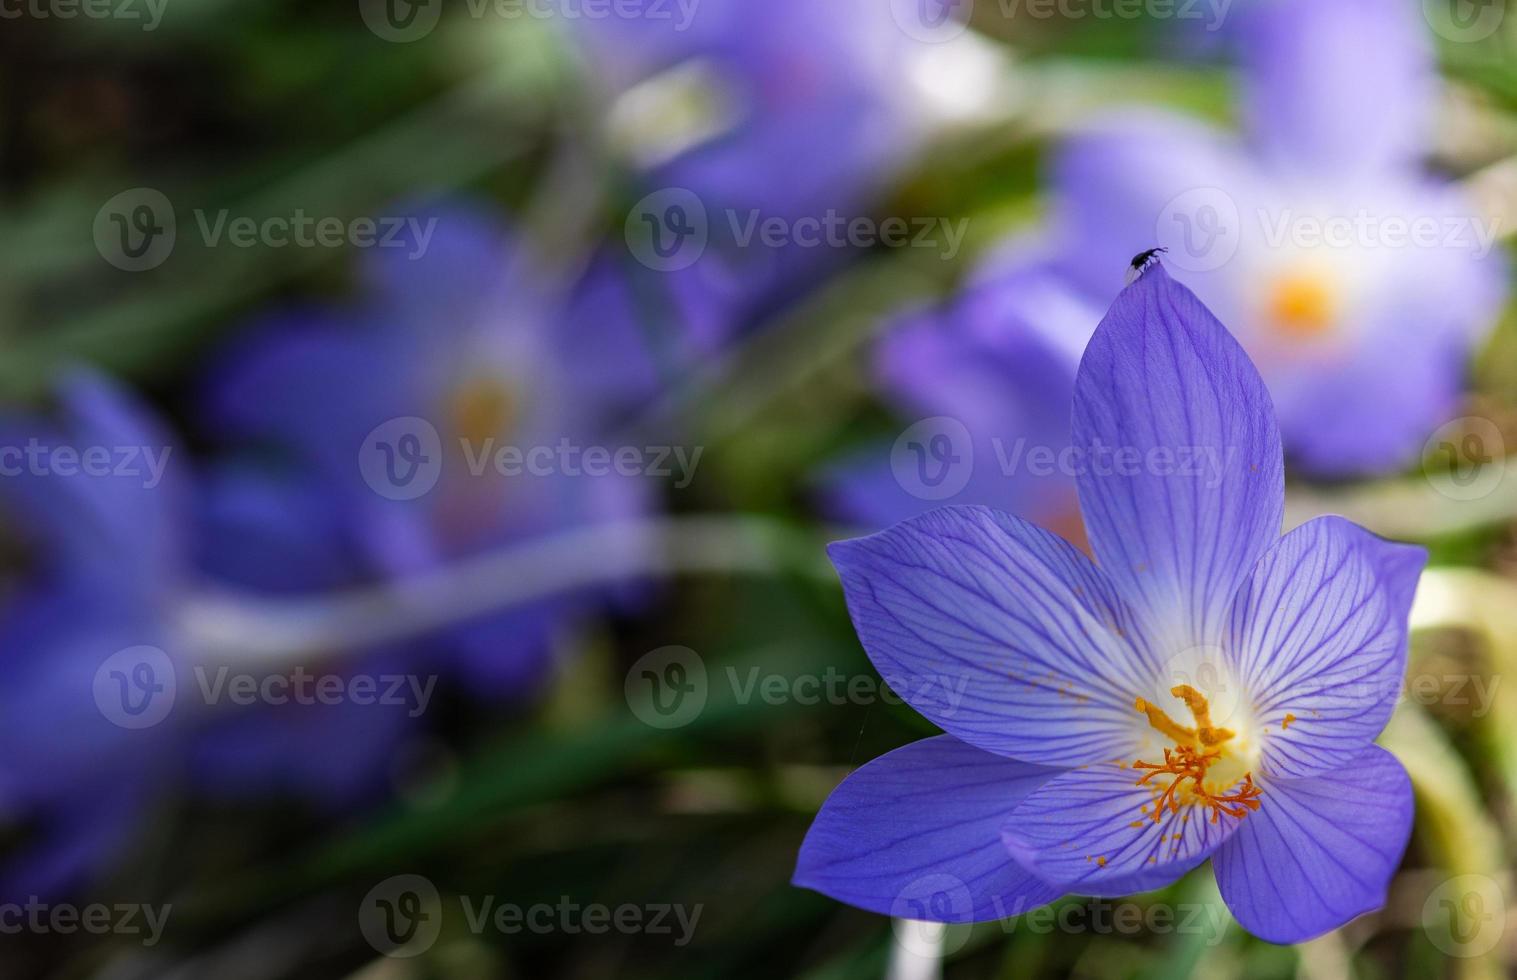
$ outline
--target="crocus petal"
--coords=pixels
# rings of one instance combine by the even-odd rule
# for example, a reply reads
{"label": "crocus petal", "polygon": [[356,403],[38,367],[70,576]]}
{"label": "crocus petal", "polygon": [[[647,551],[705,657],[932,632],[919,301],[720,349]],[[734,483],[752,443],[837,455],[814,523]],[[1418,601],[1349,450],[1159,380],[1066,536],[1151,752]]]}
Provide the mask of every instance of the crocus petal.
{"label": "crocus petal", "polygon": [[1331,173],[1350,177],[1411,162],[1425,145],[1434,86],[1432,52],[1425,23],[1415,14],[1416,5],[1398,0],[1279,0],[1253,6],[1244,22],[1249,42],[1244,47],[1246,123],[1251,139],[1276,166],[1290,172],[1312,175]]}
{"label": "crocus petal", "polygon": [[888,684],[917,710],[955,736],[980,748],[1043,765],[1074,765],[1127,755],[1141,735],[1141,716],[1131,707],[1139,677],[1158,671],[1115,632],[1131,633],[1130,617],[1096,567],[1064,539],[1013,517],[983,507],[953,507],[940,509],[874,535],[830,545],[829,552],[840,574],[852,617],[864,647]]}
{"label": "crocus petal", "polygon": [[[178,519],[185,502],[176,448],[159,423],[125,390],[104,376],[82,368],[70,371],[58,384],[58,417],[52,420],[8,411],[0,414],[0,508],[24,537],[35,539],[36,552],[53,575],[102,583],[120,590],[152,590],[176,572],[183,541]],[[50,452],[64,451],[80,456],[103,449],[110,452],[109,472],[54,464]],[[29,456],[34,447],[44,452],[35,461]]]}
{"label": "crocus petal", "polygon": [[1209,810],[1193,805],[1162,809],[1159,821],[1151,816],[1163,784],[1139,785],[1140,772],[1124,765],[1104,763],[1063,773],[1050,780],[1022,801],[1003,825],[1003,838],[1015,857],[1038,876],[1079,894],[1110,896],[1150,890],[1166,885],[1203,861],[1232,833],[1240,819],[1221,815],[1214,823]]}
{"label": "crocus petal", "polygon": [[1028,873],[1009,856],[1000,838],[999,826],[1018,803],[1057,771],[989,754],[948,736],[937,736],[898,749],[853,772],[830,796],[804,839],[793,882],[867,910],[921,920],[952,922],[986,921],[1019,914],[1050,902],[1063,893]]}
{"label": "crocus petal", "polygon": [[1246,818],[1236,833],[1218,850],[1213,860],[1217,883],[1227,905],[1242,926],[1256,936],[1276,943],[1295,943],[1314,938],[1384,904],[1389,881],[1400,861],[1411,832],[1413,800],[1409,779],[1395,757],[1373,745],[1346,768],[1314,779],[1265,780],[1262,809]]}
{"label": "crocus petal", "polygon": [[1074,444],[1088,455],[1077,480],[1082,512],[1096,559],[1130,605],[1147,616],[1146,626],[1166,661],[1186,650],[1219,639],[1232,595],[1259,557],[1278,537],[1283,511],[1283,470],[1280,438],[1269,396],[1259,374],[1236,341],[1188,289],[1174,282],[1157,263],[1122,292],[1095,333],[1077,372],[1073,418]]}
{"label": "crocus petal", "polygon": [[1226,648],[1252,706],[1254,729],[1262,731],[1262,772],[1269,775],[1302,777],[1336,768],[1363,751],[1381,731],[1395,705],[1405,668],[1407,625],[1411,597],[1427,553],[1419,547],[1384,541],[1343,518],[1324,516],[1289,532],[1260,562],[1236,598]]}

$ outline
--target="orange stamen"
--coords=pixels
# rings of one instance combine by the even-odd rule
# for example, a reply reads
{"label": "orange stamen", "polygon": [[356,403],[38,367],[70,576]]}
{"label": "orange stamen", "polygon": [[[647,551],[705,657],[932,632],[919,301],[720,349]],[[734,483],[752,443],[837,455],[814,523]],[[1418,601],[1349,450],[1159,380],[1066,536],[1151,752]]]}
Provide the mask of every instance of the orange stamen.
{"label": "orange stamen", "polygon": [[[1151,819],[1158,824],[1166,810],[1176,814],[1182,802],[1196,802],[1211,809],[1211,822],[1216,823],[1222,813],[1237,819],[1259,809],[1261,792],[1248,773],[1227,792],[1213,793],[1206,790],[1205,781],[1210,767],[1223,756],[1219,747],[1236,736],[1231,730],[1213,726],[1207,699],[1189,685],[1179,685],[1170,692],[1185,703],[1195,720],[1196,728],[1187,728],[1170,719],[1162,710],[1140,698],[1136,699],[1135,708],[1146,715],[1152,728],[1176,742],[1174,749],[1165,747],[1163,764],[1135,760],[1133,769],[1146,770],[1135,785],[1145,785],[1157,776],[1166,775],[1172,777],[1154,804]],[[1179,793],[1188,780],[1191,799],[1183,801]]]}

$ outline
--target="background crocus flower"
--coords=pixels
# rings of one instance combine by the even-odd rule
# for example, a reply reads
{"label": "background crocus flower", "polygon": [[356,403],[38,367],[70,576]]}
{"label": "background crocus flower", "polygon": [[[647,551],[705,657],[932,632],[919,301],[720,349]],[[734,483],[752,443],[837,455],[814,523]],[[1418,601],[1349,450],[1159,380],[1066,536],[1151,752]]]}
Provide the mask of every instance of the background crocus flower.
{"label": "background crocus flower", "polygon": [[[131,837],[134,819],[173,768],[174,719],[139,729],[125,727],[133,720],[113,711],[110,702],[155,711],[150,690],[116,689],[107,660],[119,651],[148,646],[163,652],[154,668],[174,667],[182,652],[168,612],[176,586],[188,572],[183,546],[187,488],[174,445],[157,423],[127,393],[97,374],[74,371],[60,383],[51,415],[8,413],[0,420],[0,512],[19,530],[20,572],[0,594],[0,660],[7,679],[0,692],[0,815],[15,843],[0,869],[0,892],[10,898],[63,893],[99,870]],[[106,460],[84,468],[83,461],[103,452]],[[123,666],[124,684],[137,679]],[[165,680],[155,672],[146,688]]]}
{"label": "background crocus flower", "polygon": [[[647,509],[650,480],[614,471],[594,476],[557,453],[562,444],[576,451],[603,444],[604,401],[579,391],[578,361],[566,353],[553,329],[558,308],[520,270],[520,251],[502,225],[482,211],[460,205],[433,210],[435,233],[423,255],[392,249],[363,268],[372,298],[354,309],[308,309],[265,319],[231,352],[209,390],[212,420],[239,448],[244,462],[303,473],[290,494],[323,493],[341,519],[343,537],[363,580],[382,580],[433,570],[462,557],[578,526],[635,517]],[[484,694],[524,696],[546,680],[554,637],[596,598],[576,595],[479,618],[420,644],[418,664],[432,663]],[[495,468],[496,453],[512,447],[524,453],[514,475]],[[401,456],[405,444],[438,456],[435,462]],[[527,471],[524,454],[535,449],[546,463]]]}
{"label": "background crocus flower", "polygon": [[1079,358],[1100,313],[1033,255],[991,263],[962,293],[940,307],[905,314],[889,326],[875,353],[874,368],[878,389],[907,429],[893,442],[867,446],[830,467],[822,482],[828,509],[839,518],[879,529],[947,504],[986,504],[1057,530],[1072,540],[1082,540],[1069,456],[1060,456],[1070,443],[1067,407]]}
{"label": "background crocus flower", "polygon": [[[1108,460],[1079,476],[1079,497],[1096,564],[1047,530],[986,508],[947,508],[831,549],[859,635],[874,664],[946,735],[905,747],[857,771],[828,799],[801,850],[795,881],[868,909],[942,921],[975,921],[1017,914],[1067,892],[1109,896],[1160,888],[1211,856],[1222,896],[1245,929],[1277,943],[1307,940],[1381,905],[1411,829],[1411,784],[1395,759],[1372,743],[1392,712],[1404,671],[1407,611],[1424,556],[1422,549],[1386,542],[1340,518],[1320,518],[1282,536],[1283,455],[1268,392],[1244,352],[1195,296],[1155,266],[1119,296],[1082,357],[1074,391],[1073,444]],[[1178,462],[1192,454],[1213,455],[1226,464],[1208,476]]]}
{"label": "background crocus flower", "polygon": [[1099,304],[1113,292],[1109,271],[1158,241],[1169,248],[1169,265],[1235,332],[1269,383],[1290,457],[1304,469],[1328,476],[1379,472],[1411,463],[1431,433],[1455,412],[1467,359],[1494,324],[1506,284],[1503,263],[1491,250],[1496,229],[1458,190],[1424,171],[1436,84],[1426,27],[1412,5],[1392,0],[1284,0],[1240,10],[1243,124],[1242,138],[1175,116],[1144,109],[1085,126],[1059,148],[1053,170],[1052,236],[1061,252],[1058,268]]}

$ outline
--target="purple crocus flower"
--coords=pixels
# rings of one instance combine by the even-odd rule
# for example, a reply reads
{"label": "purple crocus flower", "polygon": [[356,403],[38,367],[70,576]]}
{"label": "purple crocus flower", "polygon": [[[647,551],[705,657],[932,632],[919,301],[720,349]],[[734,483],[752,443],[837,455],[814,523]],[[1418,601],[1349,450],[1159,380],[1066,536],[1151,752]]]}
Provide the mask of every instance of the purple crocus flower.
{"label": "purple crocus flower", "polygon": [[928,130],[933,112],[909,70],[912,54],[932,51],[932,45],[914,39],[894,21],[888,6],[864,0],[838,0],[823,5],[805,0],[776,0],[759,8],[738,0],[704,0],[690,7],[688,20],[671,10],[671,16],[582,21],[580,35],[591,56],[590,65],[615,93],[658,72],[680,69],[659,99],[665,110],[661,126],[642,119],[634,138],[644,140],[667,129],[670,117],[689,121],[685,144],[640,146],[654,186],[689,188],[713,208],[760,209],[765,216],[798,217],[854,205],[908,156]]}
{"label": "purple crocus flower", "polygon": [[1060,271],[1102,306],[1112,292],[1110,270],[1156,242],[1168,246],[1170,267],[1233,329],[1265,377],[1276,405],[1288,454],[1301,469],[1332,477],[1396,469],[1413,461],[1428,436],[1454,412],[1468,355],[1495,323],[1505,289],[1506,271],[1492,248],[1495,229],[1460,191],[1423,170],[1437,80],[1425,26],[1413,5],[1396,0],[1282,0],[1238,12],[1242,52],[1242,138],[1172,115],[1146,110],[1087,125],[1059,148],[1053,171],[1052,239],[1058,244]]}
{"label": "purple crocus flower", "polygon": [[[1078,491],[1095,563],[1054,533],[986,508],[949,507],[831,549],[861,641],[883,675],[946,734],[904,747],[856,771],[829,797],[802,846],[794,881],[860,907],[911,918],[962,923],[1019,914],[1066,893],[1111,896],[1159,888],[1211,857],[1222,896],[1243,927],[1272,942],[1301,942],[1380,906],[1409,836],[1413,809],[1409,781],[1396,759],[1372,743],[1392,712],[1404,670],[1408,609],[1425,554],[1418,548],[1387,542],[1338,517],[1319,518],[1282,536],[1283,454],[1269,394],[1241,347],[1193,294],[1155,264],[1115,300],[1080,362],[1073,398],[1073,443],[1101,462],[1079,476]],[[1198,454],[1226,461],[1210,474],[1181,462]]]}
{"label": "purple crocus flower", "polygon": [[179,653],[175,633],[164,614],[174,583],[184,572],[180,525],[187,490],[169,437],[130,397],[99,375],[75,371],[60,383],[54,417],[8,412],[0,420],[0,514],[20,543],[21,571],[0,593],[0,662],[5,678],[0,700],[0,820],[16,831],[19,843],[0,868],[0,894],[13,897],[64,893],[92,874],[130,838],[135,816],[172,771],[172,749],[178,728],[173,719],[133,730],[136,719],[112,710],[109,698],[120,694],[116,707],[148,719],[158,705],[151,688],[164,680],[156,674],[139,690],[113,687],[139,680],[126,666],[113,678],[112,654],[142,647],[163,651],[158,664],[172,663]]}
{"label": "purple crocus flower", "polygon": [[[324,495],[356,570],[349,586],[420,574],[466,557],[582,526],[640,517],[650,504],[651,480],[604,466],[592,473],[583,463],[586,449],[607,450],[603,392],[580,395],[579,361],[567,355],[554,331],[557,307],[521,274],[520,249],[506,230],[483,209],[454,204],[419,213],[418,223],[434,222],[428,246],[374,253],[363,269],[371,295],[354,309],[314,308],[266,317],[231,354],[210,387],[211,420],[243,453],[243,465],[265,464],[302,475],[283,492]],[[470,620],[420,645],[428,661],[485,695],[528,697],[548,678],[554,637],[605,596],[567,596]]]}

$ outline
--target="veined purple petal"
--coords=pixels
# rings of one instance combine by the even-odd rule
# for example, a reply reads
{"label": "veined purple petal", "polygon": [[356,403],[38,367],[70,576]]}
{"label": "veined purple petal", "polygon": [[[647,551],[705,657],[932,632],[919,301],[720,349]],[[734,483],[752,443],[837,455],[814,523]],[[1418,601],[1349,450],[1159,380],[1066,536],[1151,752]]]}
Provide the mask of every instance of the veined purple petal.
{"label": "veined purple petal", "polygon": [[1254,5],[1243,23],[1248,41],[1244,47],[1246,122],[1252,142],[1281,170],[1304,174],[1334,173],[1351,179],[1355,174],[1412,163],[1423,148],[1428,134],[1435,80],[1426,24],[1417,16],[1416,5],[1398,0],[1278,0]]}
{"label": "veined purple petal", "polygon": [[1214,856],[1214,868],[1221,895],[1240,924],[1252,934],[1276,943],[1295,943],[1314,938],[1384,904],[1389,880],[1400,862],[1410,834],[1413,814],[1412,785],[1398,761],[1385,750],[1371,746],[1343,769],[1314,778],[1266,780],[1261,811],[1249,816]]}
{"label": "veined purple petal", "polygon": [[1259,374],[1236,341],[1188,289],[1174,282],[1156,263],[1120,295],[1091,339],[1076,379],[1073,420],[1074,444],[1087,453],[1088,463],[1077,480],[1082,512],[1096,559],[1123,597],[1141,614],[1164,659],[1220,638],[1231,598],[1258,558],[1278,538],[1283,512],[1283,468],[1280,438],[1269,396]]}
{"label": "veined purple petal", "polygon": [[1018,803],[1057,771],[989,754],[946,735],[910,744],[877,759],[851,774],[829,797],[809,831],[801,849],[793,882],[870,911],[927,921],[962,922],[994,920],[1027,912],[1056,899],[1062,892],[1031,875],[1010,857],[1000,838],[999,826]]}
{"label": "veined purple petal", "polygon": [[1057,536],[1011,516],[981,507],[949,507],[918,517],[871,536],[833,544],[828,550],[840,574],[852,617],[864,647],[887,682],[916,709],[954,736],[983,749],[1044,765],[1073,765],[1125,756],[1141,737],[1144,723],[1132,702],[1140,680],[1157,672],[1158,666],[1123,638],[1133,634],[1131,618],[1100,571],[1075,548]]}
{"label": "veined purple petal", "polygon": [[1165,783],[1138,784],[1142,771],[1109,762],[1068,771],[1046,782],[1018,805],[1002,827],[1004,841],[1019,861],[1041,877],[1079,894],[1114,896],[1160,888],[1204,861],[1241,823],[1253,818],[1220,816],[1213,822],[1208,808],[1184,804],[1175,810],[1162,806],[1157,822],[1152,816]]}
{"label": "veined purple petal", "polygon": [[1342,518],[1324,516],[1291,531],[1263,557],[1234,601],[1227,648],[1252,708],[1254,729],[1260,733],[1262,775],[1306,777],[1336,768],[1363,751],[1380,732],[1393,710],[1405,670],[1407,622],[1412,593],[1427,554],[1422,548],[1385,541]]}

